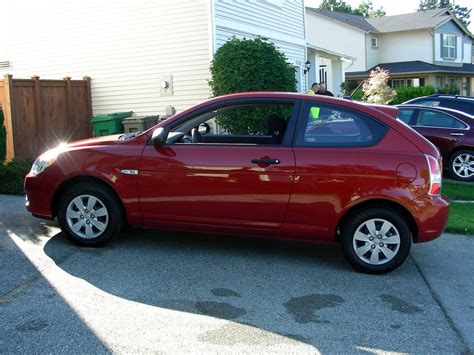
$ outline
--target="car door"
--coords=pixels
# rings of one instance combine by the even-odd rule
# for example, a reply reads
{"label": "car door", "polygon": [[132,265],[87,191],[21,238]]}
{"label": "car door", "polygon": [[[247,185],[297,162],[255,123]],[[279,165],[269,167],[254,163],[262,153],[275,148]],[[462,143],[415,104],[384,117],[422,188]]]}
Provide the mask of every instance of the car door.
{"label": "car door", "polygon": [[[296,163],[295,180],[285,223],[290,228],[307,232],[315,238],[332,240],[341,210],[351,203],[368,195],[383,194],[383,189],[392,178],[397,166],[397,160],[387,159],[387,151],[383,149],[376,150],[371,148],[383,138],[387,131],[387,127],[371,117],[358,111],[339,105],[313,101],[308,101],[302,106],[294,146]],[[376,190],[382,187],[382,191]]]}
{"label": "car door", "polygon": [[[213,128],[213,133],[203,134],[203,143],[191,143],[192,139],[186,135],[180,141],[157,147],[150,144],[144,148],[140,164],[139,185],[139,196],[144,225],[159,225],[163,222],[172,222],[257,228],[276,228],[282,224],[286,212],[295,170],[295,161],[291,146],[291,138],[298,102],[294,101],[251,100],[243,102],[228,101],[218,105],[199,110],[199,114],[193,113],[182,119],[172,127],[170,135],[183,134],[179,130],[191,122],[200,122],[200,117],[212,117],[207,121]],[[289,107],[289,116],[285,136],[277,143],[271,144],[272,137],[261,134],[232,134],[228,132],[219,133],[219,126],[214,116],[221,109],[226,108],[227,117],[240,118],[231,115],[233,109],[252,106],[265,107],[277,105]]]}
{"label": "car door", "polygon": [[447,159],[453,148],[464,140],[468,133],[468,127],[461,121],[449,114],[436,109],[422,108],[417,109],[417,114],[413,121],[412,127],[418,132],[433,143],[440,151],[444,159]]}

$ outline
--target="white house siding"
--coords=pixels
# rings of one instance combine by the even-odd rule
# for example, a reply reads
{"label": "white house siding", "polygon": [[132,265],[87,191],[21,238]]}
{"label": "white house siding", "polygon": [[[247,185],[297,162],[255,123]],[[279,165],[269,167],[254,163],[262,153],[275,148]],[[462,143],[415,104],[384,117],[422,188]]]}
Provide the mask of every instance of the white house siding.
{"label": "white house siding", "polygon": [[233,36],[240,38],[253,38],[260,36],[268,38],[286,57],[297,69],[297,76],[301,92],[306,89],[306,79],[302,72],[302,67],[306,60],[306,48],[304,18],[304,7],[303,0],[255,0],[251,1],[235,0],[214,0],[215,46],[216,50]]}
{"label": "white house siding", "polygon": [[[12,2],[7,5],[8,15],[2,18],[8,20],[9,37],[6,44],[2,43],[2,48],[8,48],[8,52],[1,53],[1,59],[12,61],[12,68],[5,71],[19,78],[39,75],[42,79],[69,76],[76,80],[85,75],[92,77],[92,100],[94,114],[130,110],[138,114],[163,114],[167,105],[173,105],[180,111],[210,96],[208,87],[210,52],[209,12],[210,6],[209,0],[181,0],[87,1],[41,1],[16,4]],[[173,75],[174,96],[160,96],[160,79],[166,75]]]}
{"label": "white house siding", "polygon": [[323,16],[319,16],[308,10],[306,12],[307,42],[315,46],[326,49],[333,52],[347,55],[356,59],[348,71],[366,71],[365,32],[328,19]]}
{"label": "white house siding", "polygon": [[415,59],[429,63],[433,63],[434,58],[433,37],[429,30],[423,30],[419,31],[412,31],[392,33],[383,34],[378,36],[378,63],[387,63],[411,61]]}

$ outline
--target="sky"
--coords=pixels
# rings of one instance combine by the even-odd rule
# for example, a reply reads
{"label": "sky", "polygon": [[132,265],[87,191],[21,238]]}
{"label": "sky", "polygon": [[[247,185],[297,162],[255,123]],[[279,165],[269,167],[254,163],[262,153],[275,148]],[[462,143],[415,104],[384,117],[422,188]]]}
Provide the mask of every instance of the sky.
{"label": "sky", "polygon": [[[419,4],[419,0],[373,0],[374,7],[377,8],[382,7],[386,11],[387,15],[396,15],[406,13],[415,12]],[[469,8],[474,8],[474,0],[455,0],[454,3],[461,6],[465,6]],[[318,7],[322,0],[305,0],[305,3],[307,6]],[[349,4],[353,7],[358,7],[362,0],[343,0]],[[474,31],[474,9],[471,13],[471,23],[469,27],[468,27],[472,34]]]}

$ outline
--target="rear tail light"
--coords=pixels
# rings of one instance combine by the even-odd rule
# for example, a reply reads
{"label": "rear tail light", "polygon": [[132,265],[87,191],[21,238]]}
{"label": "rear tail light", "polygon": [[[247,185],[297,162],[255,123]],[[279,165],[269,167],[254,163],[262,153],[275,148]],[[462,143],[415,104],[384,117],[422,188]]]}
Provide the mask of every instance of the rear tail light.
{"label": "rear tail light", "polygon": [[432,195],[440,195],[441,191],[442,180],[441,163],[441,158],[439,162],[437,159],[430,155],[425,155],[427,160],[429,169],[430,187],[429,194]]}

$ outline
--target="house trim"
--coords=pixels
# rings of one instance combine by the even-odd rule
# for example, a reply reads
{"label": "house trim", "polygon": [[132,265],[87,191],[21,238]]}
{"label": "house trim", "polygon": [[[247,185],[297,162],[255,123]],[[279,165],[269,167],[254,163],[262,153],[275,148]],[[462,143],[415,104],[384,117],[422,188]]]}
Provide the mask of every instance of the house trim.
{"label": "house trim", "polygon": [[325,49],[321,47],[319,47],[310,43],[307,43],[307,48],[312,49],[316,51],[322,52],[328,54],[328,55],[336,57],[336,59],[346,59],[350,61],[352,61],[356,60],[356,58],[343,54]]}

